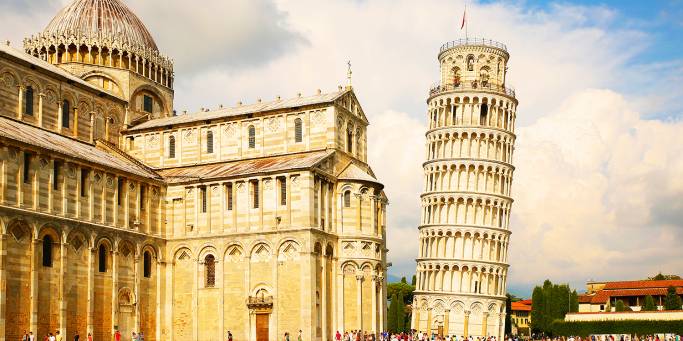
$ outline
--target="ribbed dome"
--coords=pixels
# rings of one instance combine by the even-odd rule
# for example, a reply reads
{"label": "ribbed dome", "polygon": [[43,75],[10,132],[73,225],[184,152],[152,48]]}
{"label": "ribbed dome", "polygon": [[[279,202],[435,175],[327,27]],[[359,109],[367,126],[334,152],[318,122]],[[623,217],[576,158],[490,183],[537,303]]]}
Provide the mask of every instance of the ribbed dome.
{"label": "ribbed dome", "polygon": [[51,21],[43,32],[44,36],[74,36],[95,39],[105,38],[145,50],[150,49],[158,52],[157,46],[153,38],[140,19],[120,0],[75,0],[59,12]]}

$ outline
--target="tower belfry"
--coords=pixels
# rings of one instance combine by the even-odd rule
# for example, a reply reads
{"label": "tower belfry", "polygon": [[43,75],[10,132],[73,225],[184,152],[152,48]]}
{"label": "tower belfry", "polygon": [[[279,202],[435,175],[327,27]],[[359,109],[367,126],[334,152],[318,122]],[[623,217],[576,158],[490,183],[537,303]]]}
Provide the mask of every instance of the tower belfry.
{"label": "tower belfry", "polygon": [[419,230],[420,247],[417,262],[417,285],[413,303],[412,328],[430,334],[482,337],[495,336],[500,340],[504,335],[506,284],[508,270],[509,220],[511,204],[511,189],[513,170],[512,159],[515,137],[514,130],[517,102],[514,91],[506,87],[506,67],[509,57],[506,46],[498,42],[484,39],[467,38],[444,44],[439,50],[440,80],[429,90],[428,105],[428,124],[421,219]]}

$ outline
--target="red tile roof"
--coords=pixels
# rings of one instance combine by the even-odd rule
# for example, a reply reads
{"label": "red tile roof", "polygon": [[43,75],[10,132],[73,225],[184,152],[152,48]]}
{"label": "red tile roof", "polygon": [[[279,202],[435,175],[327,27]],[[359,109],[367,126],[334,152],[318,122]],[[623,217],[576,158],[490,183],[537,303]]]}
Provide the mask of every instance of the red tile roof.
{"label": "red tile roof", "polygon": [[520,303],[531,306],[532,304],[532,300],[530,299],[525,299],[527,300],[522,300],[518,302]]}
{"label": "red tile roof", "polygon": [[642,280],[638,281],[628,281],[606,282],[604,290],[617,289],[631,289],[654,288],[667,288],[671,286],[678,287],[683,287],[683,280]]}
{"label": "red tile roof", "polygon": [[[606,302],[611,297],[641,297],[650,295],[655,296],[665,296],[667,293],[667,288],[647,288],[643,289],[634,289],[612,290],[602,290],[592,296],[590,302],[594,304],[602,304]],[[683,295],[683,287],[679,287],[676,291],[678,295]]]}
{"label": "red tile roof", "polygon": [[531,305],[529,305],[522,303],[524,301],[520,301],[516,302],[512,302],[511,304],[511,307],[512,311],[531,311]]}
{"label": "red tile roof", "polygon": [[583,294],[579,294],[581,295],[578,295],[578,303],[590,303],[594,295]]}

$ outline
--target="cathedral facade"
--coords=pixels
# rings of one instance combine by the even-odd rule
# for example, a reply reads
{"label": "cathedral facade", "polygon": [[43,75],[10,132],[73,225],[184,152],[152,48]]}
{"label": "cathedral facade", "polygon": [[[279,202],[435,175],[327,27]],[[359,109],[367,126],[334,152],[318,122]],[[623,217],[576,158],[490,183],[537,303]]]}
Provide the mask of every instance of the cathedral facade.
{"label": "cathedral facade", "polygon": [[173,111],[174,77],[172,60],[161,54],[144,24],[119,0],[75,0],[61,11],[40,34],[25,40],[23,51],[4,44],[0,48],[0,290],[0,340],[19,340],[26,330],[40,336],[58,331],[68,340],[91,333],[96,341],[110,340],[117,329],[127,338],[132,332],[143,332],[146,340],[224,340],[230,331],[236,340],[275,340],[288,331],[294,339],[300,329],[304,340],[331,340],[338,329],[377,332],[385,329],[386,213],[387,197],[367,162],[367,118],[350,85],[329,93],[302,95],[178,115]]}
{"label": "cathedral facade", "polygon": [[504,335],[507,272],[508,268],[509,222],[512,201],[511,190],[513,172],[512,157],[514,149],[517,100],[514,91],[506,87],[506,75],[509,56],[506,46],[494,41],[479,39],[463,39],[445,44],[441,47],[438,57],[440,65],[440,81],[430,89],[428,101],[428,124],[423,192],[421,196],[422,216],[419,229],[420,243],[416,272],[417,282],[413,305],[412,328],[430,334],[482,337],[494,336],[501,340]]}

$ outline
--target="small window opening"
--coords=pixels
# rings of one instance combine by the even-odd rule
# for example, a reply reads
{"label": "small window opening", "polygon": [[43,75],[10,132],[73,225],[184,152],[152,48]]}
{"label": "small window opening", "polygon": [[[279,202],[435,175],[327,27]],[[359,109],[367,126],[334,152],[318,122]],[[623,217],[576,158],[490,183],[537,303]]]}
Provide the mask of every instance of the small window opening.
{"label": "small window opening", "polygon": [[100,245],[98,251],[98,269],[100,273],[103,273],[107,271],[107,266],[106,262],[107,262],[106,248],[104,245]]}
{"label": "small window opening", "polygon": [[294,122],[295,124],[295,142],[300,143],[298,142],[302,142],[302,134],[303,136],[302,127],[302,121],[300,118],[296,118]]}
{"label": "small window opening", "polygon": [[45,267],[52,267],[53,265],[53,242],[51,237],[46,235],[43,239],[43,245],[42,252],[43,250],[42,259],[42,265]]}
{"label": "small window opening", "polygon": [[143,257],[143,273],[145,278],[150,278],[151,276],[151,255],[149,251],[145,251]]}
{"label": "small window opening", "polygon": [[207,288],[211,288],[215,287],[215,259],[213,255],[206,255],[204,263],[205,263],[206,275],[206,286]]}

